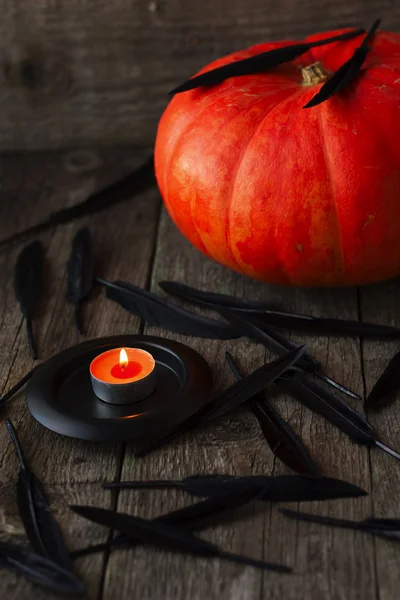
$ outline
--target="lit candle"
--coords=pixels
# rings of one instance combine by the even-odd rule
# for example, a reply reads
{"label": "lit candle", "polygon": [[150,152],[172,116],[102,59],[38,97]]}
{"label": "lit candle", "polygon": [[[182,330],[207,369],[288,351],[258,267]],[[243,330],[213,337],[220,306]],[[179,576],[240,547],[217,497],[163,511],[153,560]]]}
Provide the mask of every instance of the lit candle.
{"label": "lit candle", "polygon": [[153,392],[155,387],[155,360],[149,352],[138,348],[116,348],[105,352],[96,357],[90,364],[90,372],[93,390],[98,397],[103,401],[115,404],[121,404],[132,403],[145,398]]}

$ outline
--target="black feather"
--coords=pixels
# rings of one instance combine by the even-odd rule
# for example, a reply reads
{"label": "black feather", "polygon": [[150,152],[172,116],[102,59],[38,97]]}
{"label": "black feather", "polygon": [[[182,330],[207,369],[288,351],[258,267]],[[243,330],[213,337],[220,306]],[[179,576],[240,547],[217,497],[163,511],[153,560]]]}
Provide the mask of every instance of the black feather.
{"label": "black feather", "polygon": [[400,388],[400,351],[394,355],[377,381],[366,399],[365,406],[366,410],[376,410],[388,405],[395,397]]}
{"label": "black feather", "polygon": [[12,543],[0,542],[0,568],[5,567],[10,569],[23,576],[30,581],[50,589],[56,592],[65,593],[81,594],[85,591],[84,584],[69,571],[64,569],[60,566],[48,558],[30,551],[24,547]]}
{"label": "black feather", "polygon": [[297,374],[293,377],[282,377],[277,384],[278,388],[292,395],[305,406],[314,412],[318,413],[349,436],[354,441],[360,444],[370,446],[374,446],[374,433],[372,427],[360,414],[353,410],[341,399],[320,386],[316,386],[312,381],[306,380],[301,376]]}
{"label": "black feather", "polygon": [[[229,494],[225,495],[223,494],[184,507],[158,517],[154,521],[178,526],[188,531],[192,531],[220,523],[222,519],[229,517],[234,512],[256,499],[259,495],[259,488],[251,488],[235,495]],[[127,546],[131,546],[135,544],[134,540],[123,535],[119,535],[113,539],[109,543],[92,545],[70,553],[73,558],[84,556],[106,550],[112,547],[122,548]],[[116,487],[111,484],[109,487]]]}
{"label": "black feather", "polygon": [[375,22],[365,37],[360,47],[355,50],[352,57],[337,70],[330,79],[324,83],[319,91],[303,108],[310,108],[318,105],[330,98],[335,94],[342,90],[350,84],[360,72],[362,66],[370,50],[369,44],[381,22],[379,18]]}
{"label": "black feather", "polygon": [[71,221],[100,211],[116,205],[123,201],[133,197],[145,190],[156,183],[154,171],[154,156],[150,155],[139,167],[125,177],[92,194],[83,202],[59,211],[51,213],[49,219],[53,225],[57,225]]}
{"label": "black feather", "polygon": [[390,529],[400,531],[400,519],[386,518],[380,518],[370,517],[360,522],[366,527],[372,527],[375,529],[383,528],[381,529]]}
{"label": "black feather", "polygon": [[321,472],[310,455],[302,440],[293,430],[290,426],[272,407],[265,398],[263,402],[254,401],[253,412],[257,418],[266,439],[274,455],[292,470],[300,474],[307,475],[319,476]]}
{"label": "black feather", "polygon": [[[245,336],[264,345],[270,351],[280,356],[287,353],[287,351],[296,349],[297,347],[292,341],[286,338],[279,332],[268,326],[262,329],[258,326],[259,323],[248,319],[248,315],[240,314],[227,308],[222,308],[218,311],[230,324],[234,328]],[[320,369],[319,363],[312,358],[306,351],[297,365],[301,368],[313,372]]]}
{"label": "black feather", "polygon": [[286,516],[298,520],[323,524],[338,526],[345,528],[356,529],[360,529],[360,523],[358,522],[345,519],[339,519],[331,517],[326,517],[289,509],[280,509],[280,512]]}
{"label": "black feather", "polygon": [[218,495],[184,507],[160,516],[155,520],[181,527],[189,531],[201,529],[217,524],[236,513],[241,508],[256,500],[260,499],[260,491],[258,486],[249,486],[248,488],[234,495],[230,493],[226,494],[222,493]]}
{"label": "black feather", "polygon": [[208,307],[215,310],[216,307],[224,307],[234,309],[256,309],[264,310],[265,306],[263,302],[245,300],[245,299],[219,293],[200,290],[191,287],[179,282],[171,281],[161,281],[158,284],[165,292],[176,297],[189,301],[196,304]]}
{"label": "black feather", "polygon": [[[320,476],[320,471],[308,452],[301,439],[293,430],[287,422],[279,415],[268,401],[264,393],[260,392],[250,399],[250,405],[253,412],[258,420],[262,431],[267,442],[275,456],[280,459],[283,463],[295,472],[305,475]],[[242,377],[230,353],[226,351],[226,359],[235,376],[239,381]]]}
{"label": "black feather", "polygon": [[0,241],[0,247],[2,247],[37,233],[44,231],[57,225],[61,225],[100,211],[116,205],[123,201],[134,197],[152,185],[156,183],[154,171],[154,157],[152,154],[147,160],[134,171],[122,179],[110,185],[91,195],[84,201],[64,209],[52,213],[43,221],[29,228]]}
{"label": "black feather", "polygon": [[33,333],[32,322],[43,286],[44,256],[44,252],[42,244],[38,241],[35,241],[24,247],[19,255],[15,266],[14,279],[14,289],[16,298],[19,303],[26,322],[28,340],[33,360],[37,358],[36,346]]}
{"label": "black feather", "polygon": [[239,314],[245,313],[246,318],[254,317],[258,319],[260,328],[262,328],[264,323],[274,327],[282,328],[299,331],[306,333],[322,335],[350,336],[374,339],[400,339],[400,329],[394,327],[352,320],[315,317],[308,315],[272,310],[265,302],[248,300],[227,295],[199,290],[192,288],[181,283],[169,281],[163,281],[158,284],[167,293],[185,300],[216,310],[220,307],[230,308]]}
{"label": "black feather", "polygon": [[186,421],[159,438],[149,443],[136,452],[136,457],[142,457],[175,439],[190,430],[200,427],[209,422],[237,408],[262,389],[273,382],[281,375],[297,362],[304,352],[306,348],[303,346],[263,366],[234,384],[221,393],[219,397],[208,403],[204,409],[193,415]]}
{"label": "black feather", "polygon": [[236,61],[194,77],[172,90],[169,94],[176,94],[197,88],[203,86],[216,85],[231,77],[261,73],[285,63],[290,62],[300,56],[314,47],[320,46],[335,42],[352,38],[364,32],[364,29],[357,29],[339,35],[314,42],[308,42],[293,44],[278,48],[241,60]]}
{"label": "black feather", "polygon": [[282,514],[288,517],[301,521],[310,522],[335,527],[350,529],[367,532],[389,540],[400,541],[400,526],[393,523],[384,525],[384,520],[375,519],[373,518],[360,521],[353,521],[345,519],[340,519],[331,517],[315,515],[309,513],[305,513],[288,509],[281,509]]}
{"label": "black feather", "polygon": [[151,489],[176,488],[195,496],[218,498],[221,494],[225,496],[229,494],[233,496],[247,492],[259,493],[258,499],[265,501],[284,502],[314,501],[365,496],[367,493],[359,487],[347,482],[335,479],[323,477],[309,477],[298,475],[262,476],[198,475],[194,475],[178,481],[174,480],[112,482],[103,485],[108,489]]}
{"label": "black feather", "polygon": [[143,543],[157,546],[175,552],[181,552],[186,554],[208,558],[219,558],[261,569],[287,573],[291,572],[291,569],[285,566],[246,557],[223,551],[217,545],[195,536],[179,527],[153,520],[149,521],[136,516],[120,513],[105,509],[88,506],[71,506],[72,510],[83,517],[95,522],[114,529],[133,539]]}
{"label": "black feather", "polygon": [[394,327],[352,320],[316,317],[265,310],[259,313],[256,311],[246,311],[250,317],[253,313],[261,322],[277,327],[291,330],[301,331],[306,334],[352,337],[361,337],[366,339],[389,340],[400,339],[400,329]]}
{"label": "black feather", "polygon": [[[225,308],[221,308],[218,312],[238,331],[250,338],[261,343],[268,349],[276,354],[281,355],[289,350],[293,350],[298,347],[291,340],[287,338],[274,328],[245,313],[241,313]],[[345,394],[355,398],[360,399],[358,395],[330,378],[321,372],[321,368],[318,362],[309,354],[305,353],[298,365],[302,369],[309,372]]]}
{"label": "black feather", "polygon": [[91,234],[88,228],[83,228],[78,231],[73,239],[71,253],[67,265],[67,299],[75,308],[75,321],[78,332],[83,335],[83,328],[81,310],[81,305],[83,300],[88,297],[93,288],[95,271],[95,260]]}
{"label": "black feather", "polygon": [[67,571],[72,571],[72,562],[65,546],[59,526],[52,514],[46,499],[42,484],[29,468],[26,462],[21,444],[11,421],[6,419],[6,425],[18,458],[20,467],[17,486],[17,496],[19,513],[29,540],[35,551],[51,560]]}
{"label": "black feather", "polygon": [[296,365],[305,352],[305,345],[293,350],[261,367],[249,375],[240,379],[223,392],[206,407],[206,412],[201,423],[209,422],[237,408],[264,388],[272,383],[294,365]]}
{"label": "black feather", "polygon": [[367,529],[365,530],[377,536],[387,540],[396,541],[400,541],[400,531],[389,528],[387,529],[379,528],[375,528],[377,529]]}
{"label": "black feather", "polygon": [[197,315],[178,306],[169,303],[156,295],[141,289],[131,284],[119,281],[111,282],[96,278],[97,282],[105,286],[108,298],[118,303],[127,310],[142,319],[148,324],[162,328],[166,330],[185,335],[214,339],[232,339],[240,336],[228,323]]}
{"label": "black feather", "polygon": [[300,373],[295,373],[292,377],[283,376],[276,382],[276,386],[291,395],[312,411],[322,416],[328,421],[350,437],[354,442],[371,447],[376,446],[400,460],[400,454],[395,451],[378,440],[374,429],[362,415],[355,411],[340,398],[330,392],[322,386],[306,377]]}
{"label": "black feather", "polygon": [[0,398],[0,408],[4,407],[5,404],[25,385],[36,371],[40,365],[38,365],[33,368],[24,376],[11,388]]}

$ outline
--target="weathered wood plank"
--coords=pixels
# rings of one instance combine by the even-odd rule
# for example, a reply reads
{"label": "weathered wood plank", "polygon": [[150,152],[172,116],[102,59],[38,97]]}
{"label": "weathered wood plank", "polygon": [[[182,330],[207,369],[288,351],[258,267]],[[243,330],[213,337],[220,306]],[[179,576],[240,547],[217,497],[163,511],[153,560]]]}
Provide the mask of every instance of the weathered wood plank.
{"label": "weathered wood plank", "polygon": [[[147,550],[113,553],[107,565],[102,555],[82,560],[76,565],[88,585],[88,598],[176,598],[184,600],[273,598],[284,597],[290,600],[327,598],[352,600],[397,599],[398,550],[393,544],[344,531],[337,531],[285,521],[274,506],[266,505],[264,510],[245,520],[213,530],[204,535],[220,543],[224,548],[291,564],[297,572],[291,576],[262,575],[255,571],[217,562],[213,564]],[[278,473],[286,471],[272,456],[251,414],[239,412],[203,431],[185,437],[141,461],[135,461],[131,450],[112,445],[89,444],[55,436],[32,421],[19,398],[8,411],[19,430],[30,461],[48,489],[52,504],[71,548],[102,540],[108,532],[72,515],[67,508],[71,502],[111,506],[115,500],[98,485],[101,480],[119,477],[123,459],[122,478],[177,477],[201,471],[244,473]],[[313,314],[357,318],[359,308],[364,320],[398,324],[397,306],[398,282],[362,289],[358,306],[355,290],[290,290],[265,286],[238,276],[203,258],[183,240],[164,213],[158,234],[158,249],[151,283],[155,292],[160,279],[177,279],[192,285],[255,298],[270,299],[272,305]],[[84,198],[86,194],[129,170],[139,158],[135,153],[124,152],[79,154],[6,158],[2,163],[4,177],[0,207],[0,237],[40,220],[50,209]],[[370,479],[368,451],[351,444],[347,438],[288,398],[278,398],[276,404],[301,435],[325,473],[358,483],[374,493],[372,498],[301,506],[305,510],[361,518],[371,514],[397,516],[397,464],[392,458],[371,450],[372,483]],[[158,195],[155,189],[144,196],[120,206],[117,211],[97,215],[89,222],[99,251],[99,272],[106,277],[120,277],[146,286],[158,212]],[[72,326],[71,310],[64,301],[65,274],[63,270],[76,223],[43,235],[52,277],[45,306],[35,325],[42,359],[79,340]],[[327,367],[328,373],[358,391],[369,390],[395,349],[395,344],[363,343],[364,370],[361,366],[359,341],[316,338],[307,340],[309,349]],[[24,332],[12,292],[12,269],[18,248],[0,254],[0,394],[18,380],[31,365]],[[245,341],[224,343],[173,336],[198,349],[212,365],[218,390],[233,380],[224,362],[224,349],[231,349],[244,371],[256,368],[266,356],[262,347]],[[15,505],[16,460],[4,429],[0,427],[0,443],[3,450],[0,461],[0,532],[23,536]],[[97,293],[86,308],[88,337],[137,330],[139,321]],[[163,513],[189,500],[179,493],[124,492],[119,495],[119,509],[147,516]],[[0,598],[49,600],[55,597],[3,571],[0,586]],[[396,405],[371,419],[384,440],[398,447]],[[291,336],[296,342],[304,339],[300,336]],[[101,584],[106,566],[104,591]]]}
{"label": "weathered wood plank", "polygon": [[[374,546],[371,540],[353,533],[295,524],[283,518],[274,506],[266,505],[264,510],[247,520],[217,528],[206,535],[227,549],[292,565],[296,571],[293,576],[263,575],[256,571],[216,562],[211,564],[177,556],[168,556],[148,550],[112,553],[107,569],[103,600],[119,597],[139,597],[146,600],[162,597],[193,600],[220,599],[285,598],[289,600],[329,598],[352,600],[375,600]],[[189,435],[141,460],[136,460],[128,446],[121,478],[179,477],[200,472],[225,472],[241,474],[286,472],[275,460],[263,439],[252,415],[240,412],[200,432]],[[157,252],[153,274],[153,290],[158,291],[157,282],[162,279],[174,279],[196,286],[254,298],[262,298],[284,309],[323,315],[357,318],[357,300],[355,290],[291,290],[263,285],[239,276],[207,260],[185,242],[164,213],[159,231]],[[354,445],[344,436],[320,418],[303,409],[289,398],[280,398],[276,402],[283,414],[301,435],[325,473],[351,481],[370,489],[370,477],[368,451]],[[362,379],[359,341],[318,338],[307,340],[309,349],[327,368],[327,373],[362,393]],[[245,372],[260,366],[265,355],[264,348],[246,341],[223,342],[184,338],[168,334],[189,344],[203,354],[213,367],[216,390],[233,381],[224,361],[224,350],[230,348]],[[119,510],[147,516],[163,513],[188,500],[177,493],[123,491],[119,494]],[[304,510],[320,509],[322,513],[359,518],[372,512],[370,498],[325,503],[321,506],[301,505]],[[163,333],[152,328],[146,331]]]}
{"label": "weathered wood plank", "polygon": [[[116,444],[97,444],[64,438],[46,430],[32,419],[22,399],[18,398],[12,402],[6,412],[12,419],[19,433],[30,463],[45,484],[53,507],[71,549],[104,540],[107,532],[74,515],[67,507],[72,503],[101,503],[110,506],[110,499],[98,483],[119,474],[123,447]],[[31,157],[9,157],[3,161],[5,176],[0,207],[0,238],[11,232],[34,223],[51,210],[72,202],[128,171],[143,159],[143,153],[116,151],[111,156],[105,152],[92,153],[86,163],[81,155],[79,161],[76,154],[42,155]],[[148,281],[159,210],[158,194],[155,188],[146,195],[121,205],[115,212],[94,215],[86,224],[90,225],[97,251],[99,273],[110,278],[122,276],[142,286]],[[34,325],[37,335],[40,358],[44,360],[60,350],[80,341],[74,327],[71,308],[65,301],[65,266],[73,234],[84,220],[48,233],[42,238],[46,248],[48,285],[42,311]],[[8,390],[32,366],[20,315],[13,297],[12,284],[12,270],[18,248],[0,252],[1,285],[0,290],[0,391]],[[1,510],[0,533],[15,531],[23,537],[22,526],[18,518],[15,497],[17,463],[5,427],[0,426],[0,502]],[[100,293],[95,293],[85,307],[86,338],[138,330],[138,322],[121,313]],[[4,571],[0,583],[0,597],[9,600],[35,598],[39,600],[54,598],[54,594],[35,587]],[[101,591],[104,557],[100,555],[78,560],[77,569],[83,576],[88,588],[88,598],[97,599]]]}
{"label": "weathered wood plank", "polygon": [[151,145],[154,141],[157,123],[168,100],[167,92],[211,60],[240,48],[271,39],[302,37],[313,32],[351,25],[371,24],[379,13],[386,29],[400,30],[400,5],[390,0],[381,0],[378,11],[376,0],[328,0],[300,2],[264,0],[183,2],[179,0],[107,0],[71,2],[67,0],[27,1],[23,2],[0,0],[0,81],[1,99],[0,122],[0,150],[60,148],[100,144],[114,145],[128,143]]}
{"label": "weathered wood plank", "polygon": [[[373,500],[374,515],[399,518],[398,498],[400,493],[399,462],[382,453],[374,452],[371,456]],[[399,280],[393,280],[384,284],[373,286],[369,286],[360,290],[360,313],[363,320],[379,323],[400,326],[399,296],[400,292]],[[395,597],[393,590],[396,589],[400,567],[400,560],[399,549],[395,544],[386,542],[377,538],[375,542],[376,546],[376,563],[377,581],[381,600],[390,600]],[[390,342],[377,344],[370,341],[364,341],[362,345],[365,383],[367,394],[371,389],[390,359],[399,349],[399,342]],[[399,392],[393,404],[377,413],[370,412],[368,416],[371,423],[376,429],[384,442],[399,450],[400,445]]]}

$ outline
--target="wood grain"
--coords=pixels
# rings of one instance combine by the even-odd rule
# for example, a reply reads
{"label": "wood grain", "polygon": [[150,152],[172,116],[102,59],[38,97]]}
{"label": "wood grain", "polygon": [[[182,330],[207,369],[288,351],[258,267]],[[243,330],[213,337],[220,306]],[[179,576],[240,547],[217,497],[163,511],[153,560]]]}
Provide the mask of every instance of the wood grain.
{"label": "wood grain", "polygon": [[[94,526],[69,511],[69,504],[103,502],[107,507],[112,505],[110,497],[99,485],[100,481],[118,476],[121,468],[122,447],[117,444],[97,444],[64,438],[44,429],[30,416],[22,398],[15,398],[7,410],[20,436],[30,464],[45,484],[54,510],[71,549],[104,540],[108,534],[103,528]],[[60,208],[66,203],[120,176],[144,157],[143,153],[117,151],[110,155],[92,152],[86,162],[69,153],[59,156],[45,155],[4,159],[3,164],[6,175],[2,192],[5,201],[0,204],[0,236],[18,228],[32,224],[52,208]],[[122,205],[107,218],[98,213],[88,223],[93,234],[99,272],[110,278],[122,276],[144,287],[148,279],[159,211],[159,197],[155,189],[145,196]],[[44,360],[62,349],[80,341],[73,324],[72,308],[66,303],[66,277],[65,266],[73,234],[84,220],[51,232],[42,238],[47,252],[47,289],[41,312],[34,324],[37,335],[40,359]],[[7,390],[32,367],[20,314],[13,297],[12,284],[12,270],[18,248],[0,253],[1,284],[0,289],[0,392]],[[5,428],[0,425],[0,445],[2,449],[0,461],[0,532],[23,536],[23,529],[18,518],[15,497],[17,462]],[[101,293],[96,292],[85,307],[86,338],[138,330],[139,323],[116,309]],[[47,600],[56,596],[3,571],[0,582],[0,598]],[[90,599],[97,599],[101,591],[104,556],[98,555],[77,561],[77,569],[84,577]]]}
{"label": "wood grain", "polygon": [[[105,577],[104,599],[138,597],[148,600],[162,597],[182,600],[229,599],[318,598],[375,599],[374,543],[369,539],[352,533],[285,521],[274,506],[267,504],[250,519],[214,529],[205,535],[226,549],[292,565],[296,573],[290,576],[260,573],[254,570],[215,562],[211,564],[177,556],[155,555],[147,550],[112,553]],[[131,449],[127,448],[122,471],[122,479],[180,477],[196,473],[270,474],[287,472],[272,455],[252,415],[241,411],[201,431],[186,436],[139,461],[134,458]],[[232,273],[203,257],[183,240],[164,212],[161,222],[152,280],[152,289],[158,292],[157,281],[164,279],[174,279],[194,286],[267,301],[284,309],[321,315],[357,318],[357,299],[355,290],[290,290],[259,284]],[[301,435],[325,474],[342,478],[370,489],[370,476],[368,450],[353,445],[347,438],[321,419],[305,410],[289,398],[276,399],[277,407]],[[308,347],[314,356],[327,366],[327,373],[362,393],[362,374],[359,341],[318,338],[307,340]],[[254,369],[265,359],[263,347],[247,341],[219,342],[171,336],[184,341],[204,355],[213,367],[216,391],[233,381],[224,361],[224,351],[229,348],[236,357],[244,372]],[[179,493],[121,491],[117,505],[121,511],[150,516],[165,512],[188,500]],[[364,499],[301,505],[306,510],[357,518],[371,514],[371,499]],[[162,333],[151,328],[150,332]]]}
{"label": "wood grain", "polygon": [[[385,454],[373,452],[371,456],[371,464],[374,514],[378,516],[399,517],[399,511],[397,499],[400,493],[399,468],[399,461],[389,460]],[[365,321],[371,321],[379,323],[400,326],[400,313],[399,308],[400,286],[398,280],[393,280],[384,284],[367,287],[359,291],[360,301],[360,317]],[[387,600],[392,597],[396,576],[400,568],[400,556],[397,547],[393,544],[382,544],[382,540],[376,539],[376,570],[377,582],[382,600]],[[362,345],[362,351],[366,391],[368,394],[390,359],[399,349],[399,342],[389,342],[380,344],[364,341]],[[390,406],[377,413],[369,412],[368,417],[371,423],[376,429],[382,440],[398,450],[400,446],[399,392],[394,403]]]}
{"label": "wood grain", "polygon": [[[159,600],[273,600],[277,599],[398,600],[399,546],[355,532],[335,530],[284,519],[276,506],[267,503],[244,519],[204,532],[204,536],[230,550],[292,565],[294,575],[262,574],[255,570],[216,561],[208,562],[142,548],[79,559],[76,569],[86,580],[89,600]],[[99,482],[112,479],[181,477],[194,473],[275,474],[288,472],[271,453],[252,414],[243,410],[178,440],[142,460],[135,459],[130,445],[92,444],[60,437],[40,427],[29,415],[20,396],[5,411],[15,423],[30,462],[45,484],[70,549],[107,539],[107,531],[73,515],[67,507],[72,502],[111,507],[148,517],[163,513],[193,500],[178,492],[123,491],[118,494],[103,491]],[[202,288],[268,301],[273,307],[324,316],[354,318],[399,325],[398,281],[358,290],[292,290],[264,285],[235,274],[204,258],[183,239],[163,210],[159,221],[159,195],[156,189],[89,219],[97,253],[97,270],[103,277],[124,279],[161,293],[156,282],[169,278]],[[147,153],[122,150],[96,152],[81,150],[71,152],[4,157],[0,210],[0,237],[39,221],[50,210],[77,201],[132,169]],[[301,510],[358,519],[371,515],[398,517],[398,463],[388,455],[354,445],[344,435],[288,397],[275,397],[274,404],[300,435],[325,474],[356,483],[372,493],[363,499],[301,504]],[[80,340],[74,330],[71,307],[65,302],[65,264],[73,234],[84,221],[61,227],[42,236],[46,248],[48,281],[46,300],[35,323],[41,360]],[[290,335],[296,343],[306,341],[310,352],[326,367],[327,373],[360,393],[370,389],[397,345],[326,337],[310,338]],[[32,366],[20,315],[12,292],[12,269],[19,247],[0,252],[0,393],[9,389]],[[224,342],[186,338],[147,327],[146,331],[178,339],[198,350],[212,365],[216,393],[234,380],[224,361],[224,351],[231,350],[243,372],[249,372],[271,357],[261,346],[245,340]],[[24,538],[15,503],[16,459],[4,427],[0,427],[0,535]],[[84,308],[88,337],[138,331],[138,320],[104,297],[99,289]],[[0,597],[9,600],[50,600],[57,597],[2,570]],[[399,448],[397,403],[391,409],[369,417],[383,440]],[[351,401],[352,406],[362,411],[362,403]]]}
{"label": "wood grain", "polygon": [[375,0],[329,0],[297,2],[293,0],[235,0],[201,0],[97,0],[71,0],[0,0],[0,151],[44,149],[97,145],[139,144],[153,145],[158,121],[168,101],[167,92],[213,59],[238,49],[268,40],[293,37],[299,39],[313,32],[345,26],[369,26],[379,15],[383,20],[383,28],[400,31],[400,4],[391,0],[381,0],[378,6]]}

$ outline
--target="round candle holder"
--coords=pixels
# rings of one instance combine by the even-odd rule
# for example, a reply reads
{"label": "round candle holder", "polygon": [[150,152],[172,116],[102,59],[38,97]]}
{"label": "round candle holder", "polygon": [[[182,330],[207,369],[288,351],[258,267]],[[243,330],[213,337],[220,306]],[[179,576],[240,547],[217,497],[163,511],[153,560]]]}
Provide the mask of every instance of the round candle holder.
{"label": "round candle holder", "polygon": [[[156,380],[155,361],[152,355],[147,351],[140,348],[129,348],[124,349],[127,354],[128,366],[129,368],[129,362],[140,365],[140,371],[124,381],[113,375],[113,370],[120,365],[116,364],[117,354],[114,349],[109,350],[101,354],[94,358],[90,365],[90,373],[93,390],[97,397],[103,401],[113,404],[130,404],[137,402],[146,398],[152,394],[156,385]],[[144,362],[145,368],[141,367]]]}
{"label": "round candle holder", "polygon": [[[87,341],[63,351],[42,364],[33,375],[26,388],[26,403],[33,417],[47,428],[59,434],[75,438],[97,441],[147,441],[158,436],[175,427],[202,409],[210,399],[212,387],[212,374],[209,365],[196,351],[181,343],[159,337],[139,335],[120,335]],[[118,348],[138,348],[150,353],[154,359],[154,388],[151,394],[141,399],[130,397],[130,403],[111,403],[98,398],[92,386],[90,366],[95,358],[103,353]]]}

